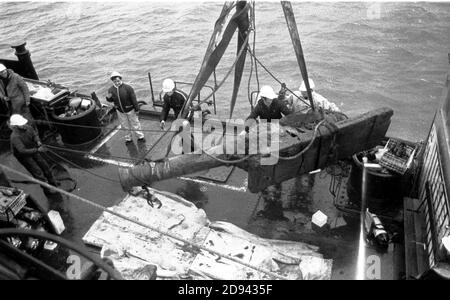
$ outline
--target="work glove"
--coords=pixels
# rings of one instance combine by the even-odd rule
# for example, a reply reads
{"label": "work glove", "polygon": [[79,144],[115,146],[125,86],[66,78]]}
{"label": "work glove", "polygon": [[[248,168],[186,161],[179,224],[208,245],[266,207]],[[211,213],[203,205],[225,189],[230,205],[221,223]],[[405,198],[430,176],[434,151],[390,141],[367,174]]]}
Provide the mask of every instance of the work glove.
{"label": "work glove", "polygon": [[165,121],[163,121],[165,120],[161,121],[160,126],[160,127],[163,131],[165,128]]}
{"label": "work glove", "polygon": [[43,146],[42,145],[38,148],[38,152],[41,153],[45,152],[48,150]]}

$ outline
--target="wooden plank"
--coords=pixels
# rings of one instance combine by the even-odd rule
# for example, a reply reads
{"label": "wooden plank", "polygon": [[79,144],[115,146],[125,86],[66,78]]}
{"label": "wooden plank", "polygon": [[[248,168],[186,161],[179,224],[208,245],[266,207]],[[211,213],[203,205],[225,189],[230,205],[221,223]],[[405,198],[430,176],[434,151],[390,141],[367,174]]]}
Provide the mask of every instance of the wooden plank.
{"label": "wooden plank", "polygon": [[[417,268],[418,274],[422,274],[429,269],[428,260],[427,250],[425,245],[426,237],[426,232],[425,219],[423,213],[414,213],[414,221],[415,238],[417,242],[416,244]],[[418,199],[414,199],[414,208],[416,209],[419,207],[420,203]]]}
{"label": "wooden plank", "polygon": [[413,199],[409,198],[404,198],[404,224],[405,256],[406,278],[409,279],[417,275],[418,274],[417,259],[417,250],[415,245],[414,218],[414,211]]}
{"label": "wooden plank", "polygon": [[420,202],[418,199],[406,198],[404,200],[404,222],[405,244],[405,251],[406,273],[408,279],[419,276],[429,269],[427,251],[425,247],[426,236],[425,216],[420,212],[414,212],[420,207]]}

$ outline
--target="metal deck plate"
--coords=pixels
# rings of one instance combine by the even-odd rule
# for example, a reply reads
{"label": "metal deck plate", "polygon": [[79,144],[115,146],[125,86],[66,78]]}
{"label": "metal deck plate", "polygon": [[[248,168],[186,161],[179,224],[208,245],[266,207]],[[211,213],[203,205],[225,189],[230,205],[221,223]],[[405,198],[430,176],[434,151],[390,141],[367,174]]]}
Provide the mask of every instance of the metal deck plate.
{"label": "metal deck plate", "polygon": [[234,169],[234,166],[222,166],[216,168],[210,169],[207,173],[197,176],[200,178],[211,180],[218,182],[225,183],[228,179]]}

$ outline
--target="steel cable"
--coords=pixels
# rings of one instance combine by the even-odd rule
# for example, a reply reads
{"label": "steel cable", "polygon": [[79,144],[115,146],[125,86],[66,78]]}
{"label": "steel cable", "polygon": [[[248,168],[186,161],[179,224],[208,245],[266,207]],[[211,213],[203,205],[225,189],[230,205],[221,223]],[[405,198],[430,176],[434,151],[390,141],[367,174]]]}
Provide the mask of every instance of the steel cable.
{"label": "steel cable", "polygon": [[45,182],[38,180],[33,177],[18,171],[0,163],[0,167],[1,167],[10,172],[23,177],[44,187],[56,191],[69,197],[96,208],[105,213],[108,213],[122,219],[158,233],[176,240],[188,245],[196,249],[199,249],[229,260],[265,274],[273,278],[284,280],[289,280],[285,277],[277,274],[263,268],[257,267],[231,256],[206,247],[202,245],[198,245],[176,235],[171,233],[133,219],[94,202],[53,186]]}

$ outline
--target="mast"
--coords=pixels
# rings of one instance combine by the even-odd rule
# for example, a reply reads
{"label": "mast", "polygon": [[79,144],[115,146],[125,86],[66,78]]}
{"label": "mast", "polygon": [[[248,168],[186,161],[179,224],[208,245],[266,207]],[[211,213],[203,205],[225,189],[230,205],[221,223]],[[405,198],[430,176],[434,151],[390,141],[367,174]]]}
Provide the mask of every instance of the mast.
{"label": "mast", "polygon": [[[230,105],[230,119],[233,113],[239,89],[245,64],[248,41],[247,37],[249,33],[249,23],[248,10],[244,11],[246,5],[246,1],[238,1],[236,9],[237,13],[242,13],[236,18],[238,25],[238,40],[236,53],[239,57],[235,67],[235,73],[233,91],[231,100]],[[243,49],[243,53],[239,54],[241,49]]]}
{"label": "mast", "polygon": [[[227,2],[225,3],[220,16],[216,23],[211,39],[204,57],[202,65],[193,85],[188,98],[184,105],[184,106],[178,117],[185,118],[189,115],[189,108],[193,100],[196,98],[200,91],[206,83],[213,72],[216,68],[229,44],[236,30],[243,15],[248,14],[249,6],[246,1],[239,1],[237,5],[236,11],[230,20],[223,33],[221,40],[217,44],[217,39],[221,32],[227,17],[231,10],[234,6],[232,2]],[[241,2],[245,4],[243,8]],[[243,50],[240,56],[242,57]]]}
{"label": "mast", "polygon": [[285,17],[287,25],[293,45],[297,60],[307,91],[308,96],[310,103],[312,109],[315,110],[315,108],[309,83],[307,70],[303,52],[295,18],[292,7],[291,3],[288,1],[281,1],[281,3]]}

